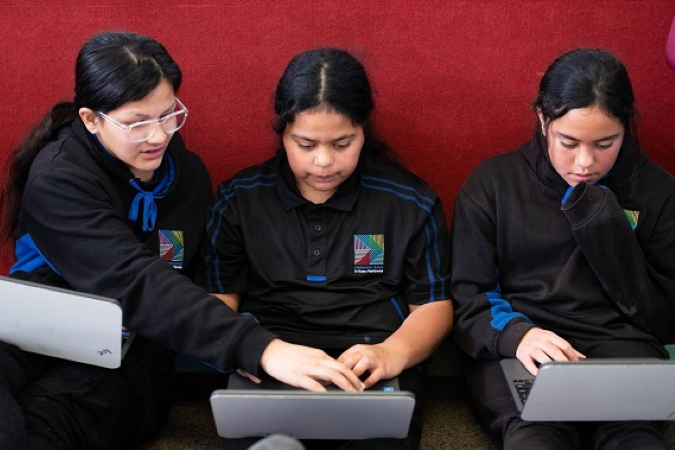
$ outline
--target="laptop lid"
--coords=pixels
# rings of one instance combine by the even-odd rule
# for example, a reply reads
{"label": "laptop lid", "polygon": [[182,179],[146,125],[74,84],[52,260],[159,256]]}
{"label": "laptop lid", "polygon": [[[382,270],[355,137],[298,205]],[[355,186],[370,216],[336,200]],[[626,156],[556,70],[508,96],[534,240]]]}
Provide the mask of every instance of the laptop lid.
{"label": "laptop lid", "polygon": [[[675,420],[675,361],[652,358],[614,358],[608,359],[594,358],[571,362],[551,362],[541,365],[537,376],[533,377],[517,359],[503,359],[501,364],[522,419],[530,421],[611,421],[634,420]],[[533,380],[530,391],[524,404],[517,386],[527,379]]]}
{"label": "laptop lid", "polygon": [[219,436],[227,438],[260,437],[276,433],[281,433],[300,439],[338,439],[403,438],[407,435],[415,404],[415,397],[411,392],[398,390],[398,380],[380,384],[374,389],[359,393],[351,393],[332,388],[322,394],[288,386],[275,380],[265,380],[262,387],[237,374],[232,374],[227,389],[217,390],[211,394],[211,407]]}
{"label": "laptop lid", "polygon": [[133,339],[133,333],[122,333],[122,311],[120,303],[116,300],[0,276],[0,340],[13,344],[27,351],[108,368],[117,368]]}

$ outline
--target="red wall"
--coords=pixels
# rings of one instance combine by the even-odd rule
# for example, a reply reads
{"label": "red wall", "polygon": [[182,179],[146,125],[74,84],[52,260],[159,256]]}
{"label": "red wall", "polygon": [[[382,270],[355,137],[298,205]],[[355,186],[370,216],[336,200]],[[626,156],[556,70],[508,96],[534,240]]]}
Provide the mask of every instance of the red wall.
{"label": "red wall", "polygon": [[[675,74],[666,65],[664,50],[675,7],[673,0],[556,0],[376,1],[352,0],[274,1],[270,0],[108,1],[3,0],[0,10],[0,133],[0,164],[27,131],[54,102],[72,98],[74,58],[81,44],[95,32],[106,29],[132,30],[153,36],[166,46],[183,69],[185,82],[179,94],[191,113],[183,133],[190,148],[204,158],[216,183],[274,153],[272,98],[274,86],[287,62],[295,53],[315,46],[343,46],[361,59],[369,71],[377,93],[377,122],[380,132],[410,169],[426,179],[442,195],[449,218],[456,192],[469,171],[484,157],[509,150],[530,137],[534,120],[530,107],[543,71],[557,54],[578,47],[602,47],[615,53],[628,65],[642,118],[639,136],[649,156],[675,174]],[[10,261],[0,258],[0,273],[5,273]]]}

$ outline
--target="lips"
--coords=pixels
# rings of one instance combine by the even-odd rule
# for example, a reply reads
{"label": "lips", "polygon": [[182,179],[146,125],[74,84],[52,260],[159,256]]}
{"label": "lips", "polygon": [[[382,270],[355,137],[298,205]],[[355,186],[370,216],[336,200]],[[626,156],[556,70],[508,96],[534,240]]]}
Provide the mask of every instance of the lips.
{"label": "lips", "polygon": [[316,182],[323,183],[327,183],[333,181],[334,177],[332,176],[314,176],[312,177]]}
{"label": "lips", "polygon": [[162,148],[148,150],[141,152],[142,156],[148,159],[154,159],[162,156],[164,152],[165,148],[161,147]]}
{"label": "lips", "polygon": [[575,173],[574,172],[573,177],[579,181],[589,181],[594,178],[594,174],[586,173]]}

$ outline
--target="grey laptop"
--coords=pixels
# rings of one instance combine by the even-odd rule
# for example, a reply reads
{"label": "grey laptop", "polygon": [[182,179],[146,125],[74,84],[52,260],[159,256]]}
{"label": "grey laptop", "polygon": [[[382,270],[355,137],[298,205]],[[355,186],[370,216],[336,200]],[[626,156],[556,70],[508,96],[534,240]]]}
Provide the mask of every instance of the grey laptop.
{"label": "grey laptop", "polygon": [[27,351],[108,368],[117,368],[133,339],[133,333],[122,332],[122,310],[118,301],[111,299],[43,285],[0,276],[0,341],[11,343]]}
{"label": "grey laptop", "polygon": [[389,380],[378,383],[365,392],[350,393],[333,388],[321,394],[291,387],[272,379],[264,380],[262,386],[236,374],[232,374],[227,389],[217,390],[211,394],[211,405],[218,434],[222,437],[231,438],[254,437],[278,433],[289,435],[299,439],[336,439],[403,438],[407,435],[416,399],[411,392],[398,390],[398,380]]}
{"label": "grey laptop", "polygon": [[652,358],[610,359],[593,358],[574,362],[551,362],[540,365],[537,377],[533,377],[517,359],[503,359],[501,365],[522,419],[530,421],[611,421],[634,420],[675,420],[675,361]]}

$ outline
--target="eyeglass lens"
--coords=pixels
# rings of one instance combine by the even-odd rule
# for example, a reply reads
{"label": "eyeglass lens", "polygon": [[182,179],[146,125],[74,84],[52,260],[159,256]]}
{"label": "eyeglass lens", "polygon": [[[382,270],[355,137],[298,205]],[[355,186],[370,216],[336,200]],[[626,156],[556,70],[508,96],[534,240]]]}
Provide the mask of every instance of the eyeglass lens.
{"label": "eyeglass lens", "polygon": [[[157,123],[146,123],[144,124],[133,125],[129,128],[128,139],[133,142],[141,142],[147,140],[154,134]],[[184,110],[180,110],[173,113],[164,120],[159,123],[165,133],[170,134],[176,131],[182,127],[187,116],[186,112]]]}

